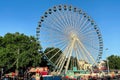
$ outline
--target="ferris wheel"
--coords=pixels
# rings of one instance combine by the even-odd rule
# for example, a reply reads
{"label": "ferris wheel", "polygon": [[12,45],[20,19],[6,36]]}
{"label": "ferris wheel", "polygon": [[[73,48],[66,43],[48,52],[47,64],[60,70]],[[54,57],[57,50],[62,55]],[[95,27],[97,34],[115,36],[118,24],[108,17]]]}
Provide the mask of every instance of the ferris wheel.
{"label": "ferris wheel", "polygon": [[[100,31],[98,27],[91,17],[87,15],[84,11],[75,7],[67,5],[57,5],[59,6],[54,6],[54,7],[47,10],[41,18],[39,22],[39,24],[37,28],[37,39],[40,40],[41,46],[42,44],[43,49],[50,48],[52,49],[47,52],[44,54],[48,57],[49,61],[53,62],[56,68],[54,71],[57,72],[61,73],[62,70],[65,70],[67,73],[67,71],[73,69],[70,67],[76,67],[79,69],[83,69],[79,67],[81,66],[80,61],[83,61],[92,65],[96,64],[101,58],[103,50],[103,42],[102,37]],[[51,56],[48,55],[57,48],[58,50]],[[54,59],[56,57],[57,56],[56,60],[51,60]],[[61,52],[63,53],[60,53]]]}

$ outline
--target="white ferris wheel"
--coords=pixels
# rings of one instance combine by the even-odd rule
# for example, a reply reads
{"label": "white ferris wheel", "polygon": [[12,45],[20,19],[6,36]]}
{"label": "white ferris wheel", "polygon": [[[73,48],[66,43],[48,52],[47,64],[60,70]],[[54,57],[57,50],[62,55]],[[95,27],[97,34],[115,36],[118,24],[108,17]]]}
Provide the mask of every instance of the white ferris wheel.
{"label": "white ferris wheel", "polygon": [[[41,18],[39,22],[39,24],[37,28],[37,39],[41,41],[40,42],[43,48],[53,47],[55,47],[46,53],[45,54],[51,62],[55,65],[56,69],[53,71],[61,73],[63,69],[64,70],[67,72],[67,71],[73,69],[70,67],[75,67],[75,66],[79,69],[83,69],[79,67],[81,66],[80,61],[85,61],[85,62],[93,65],[97,63],[100,59],[102,55],[103,49],[103,42],[101,34],[99,29],[94,20],[83,11],[82,10],[72,6],[64,5],[57,5],[59,6],[55,6],[47,10]],[[58,48],[60,49],[49,57],[48,54],[49,54],[56,49],[54,48]],[[57,56],[57,59],[53,62],[52,59],[55,59],[53,58]],[[62,50],[62,54],[58,53]]]}

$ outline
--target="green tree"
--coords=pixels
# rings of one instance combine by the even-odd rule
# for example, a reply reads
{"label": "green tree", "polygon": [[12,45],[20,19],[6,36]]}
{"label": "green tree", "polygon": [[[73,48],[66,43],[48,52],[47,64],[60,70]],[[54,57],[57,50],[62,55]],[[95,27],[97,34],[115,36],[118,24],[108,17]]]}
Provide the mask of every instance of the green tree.
{"label": "green tree", "polygon": [[17,32],[15,33],[7,33],[4,37],[0,37],[0,66],[2,67],[6,67],[6,69],[10,69],[14,67],[15,68],[24,68],[30,66],[36,66],[40,64],[41,55],[39,54],[38,50],[42,49],[41,48],[40,44],[37,42],[36,38],[32,36],[28,36],[23,34],[21,34]]}
{"label": "green tree", "polygon": [[112,55],[108,57],[109,65],[110,69],[120,69],[120,56],[114,55]]}

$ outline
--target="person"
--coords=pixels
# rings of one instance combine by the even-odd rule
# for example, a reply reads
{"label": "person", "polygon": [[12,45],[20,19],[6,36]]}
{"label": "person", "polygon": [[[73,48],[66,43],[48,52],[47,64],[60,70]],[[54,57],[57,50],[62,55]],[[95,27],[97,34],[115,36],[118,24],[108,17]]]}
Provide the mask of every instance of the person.
{"label": "person", "polygon": [[40,80],[43,80],[43,76],[41,74]]}
{"label": "person", "polygon": [[36,80],[35,77],[35,75],[32,75],[32,79],[31,77],[32,80]]}
{"label": "person", "polygon": [[40,76],[39,73],[36,73],[36,80],[40,80]]}
{"label": "person", "polygon": [[2,79],[4,80],[8,80],[8,76],[6,76]]}

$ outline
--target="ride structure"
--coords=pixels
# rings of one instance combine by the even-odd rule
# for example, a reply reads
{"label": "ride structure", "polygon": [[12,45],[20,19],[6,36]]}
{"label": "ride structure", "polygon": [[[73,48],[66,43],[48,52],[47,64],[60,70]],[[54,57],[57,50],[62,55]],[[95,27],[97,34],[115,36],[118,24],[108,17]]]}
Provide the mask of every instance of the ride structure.
{"label": "ride structure", "polygon": [[[102,36],[99,29],[97,25],[92,18],[85,13],[82,9],[79,9],[70,5],[57,5],[59,6],[55,6],[47,10],[41,18],[39,22],[39,24],[36,30],[36,35],[38,40],[40,40],[40,42],[44,49],[48,48],[53,47],[52,49],[45,53],[44,54],[55,67],[54,72],[58,74],[62,73],[63,72],[67,73],[68,71],[73,70],[74,72],[75,68],[77,70],[87,70],[92,71],[92,66],[96,65],[99,61],[101,58],[103,50],[103,43]],[[56,48],[60,48],[53,54],[50,53],[56,49]],[[53,61],[54,58],[56,58],[57,59]],[[51,56],[48,55],[52,54],[51,55]],[[63,53],[60,53],[61,52]]]}

